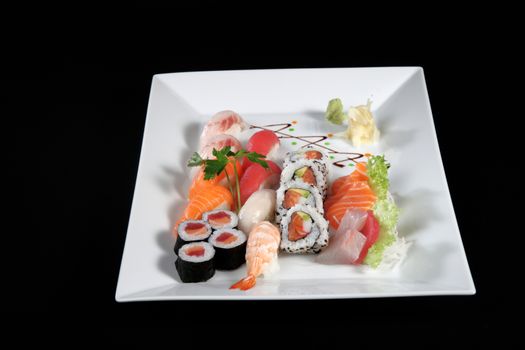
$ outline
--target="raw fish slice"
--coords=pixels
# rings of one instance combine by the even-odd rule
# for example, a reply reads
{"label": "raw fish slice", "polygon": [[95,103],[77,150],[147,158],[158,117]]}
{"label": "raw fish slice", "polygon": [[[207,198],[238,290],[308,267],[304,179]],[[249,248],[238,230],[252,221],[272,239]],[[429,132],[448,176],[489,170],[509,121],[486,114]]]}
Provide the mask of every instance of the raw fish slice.
{"label": "raw fish slice", "polygon": [[205,146],[209,142],[211,138],[217,135],[225,134],[230,135],[236,137],[244,130],[248,127],[240,115],[233,111],[229,110],[225,110],[220,112],[216,114],[209,120],[205,126],[201,135],[200,142],[201,147]]}
{"label": "raw fish slice", "polygon": [[375,204],[377,198],[369,186],[367,182],[361,181],[349,183],[345,190],[341,190],[338,195],[329,197],[325,202],[325,217],[329,222],[332,228],[337,229],[342,219],[346,212],[346,210],[356,208],[364,210],[372,209]]}
{"label": "raw fish slice", "polygon": [[330,193],[324,204],[325,213],[325,217],[329,222],[332,228],[337,229],[343,217],[348,209],[358,208],[366,211],[372,209],[376,202],[377,198],[371,189],[368,183],[368,177],[366,173],[366,163],[356,163],[356,169],[349,175],[336,179],[332,185]]}
{"label": "raw fish slice", "polygon": [[334,195],[338,193],[344,185],[350,182],[361,181],[368,181],[368,177],[366,174],[366,163],[357,163],[356,168],[350,175],[344,176],[337,179],[333,182],[331,189],[331,195]]}
{"label": "raw fish slice", "polygon": [[368,216],[368,212],[358,209],[350,209],[352,210],[347,210],[336,233],[330,237],[330,243],[328,247],[323,250],[316,260],[321,263],[326,264],[353,264],[357,262],[359,258],[367,240],[367,237],[359,231],[363,228]]}
{"label": "raw fish slice", "polygon": [[363,227],[360,231],[365,235],[367,239],[362,249],[358,259],[353,263],[358,264],[362,263],[366,256],[371,246],[376,242],[379,237],[380,226],[378,221],[375,217],[372,210],[371,212],[369,209],[367,218],[365,223]]}

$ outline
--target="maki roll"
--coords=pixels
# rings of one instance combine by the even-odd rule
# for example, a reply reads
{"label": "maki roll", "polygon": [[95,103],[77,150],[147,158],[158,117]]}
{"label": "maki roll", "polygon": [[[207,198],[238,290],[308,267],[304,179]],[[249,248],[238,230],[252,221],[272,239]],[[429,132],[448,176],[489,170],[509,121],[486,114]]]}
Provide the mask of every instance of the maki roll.
{"label": "maki roll", "polygon": [[178,258],[175,262],[176,268],[182,282],[186,283],[203,282],[209,280],[215,273],[214,259],[215,251],[213,247],[207,242],[197,242],[183,245],[178,252]]}
{"label": "maki roll", "polygon": [[318,149],[314,149],[314,148],[310,146],[308,147],[302,148],[296,151],[287,153],[287,154],[284,160],[284,166],[299,161],[305,160],[309,160],[317,163],[324,164],[326,167],[329,163],[329,159],[327,154]]}
{"label": "maki roll", "polygon": [[203,213],[203,221],[207,222],[214,230],[237,227],[238,221],[238,217],[233,211],[218,209],[220,210],[214,210],[207,212]]}
{"label": "maki roll", "polygon": [[175,254],[178,254],[179,249],[185,244],[193,242],[207,241],[212,232],[210,224],[209,224],[202,220],[188,220],[180,223],[178,227],[178,232],[177,239],[175,244],[174,249]]}
{"label": "maki roll", "polygon": [[282,184],[277,193],[277,199],[276,222],[280,223],[282,218],[288,210],[298,204],[303,205],[307,204],[308,205],[315,208],[321,215],[324,215],[323,202],[321,194],[317,188],[301,181],[291,181],[291,182]]}
{"label": "maki roll", "polygon": [[294,154],[291,154],[286,162],[285,160],[283,171],[281,173],[281,177],[280,181],[282,185],[291,181],[300,181],[312,186],[317,187],[324,200],[325,196],[326,198],[327,186],[328,168],[326,164],[316,160],[301,158],[294,160]]}
{"label": "maki roll", "polygon": [[282,250],[292,253],[317,253],[324,247],[328,245],[328,224],[322,215],[314,208],[308,205],[298,204],[288,210],[281,220],[280,226],[281,228],[281,242],[280,246]]}
{"label": "maki roll", "polygon": [[246,251],[247,237],[242,231],[234,229],[222,229],[214,232],[210,237],[209,242],[215,249],[215,267],[219,270],[233,270],[244,264]]}

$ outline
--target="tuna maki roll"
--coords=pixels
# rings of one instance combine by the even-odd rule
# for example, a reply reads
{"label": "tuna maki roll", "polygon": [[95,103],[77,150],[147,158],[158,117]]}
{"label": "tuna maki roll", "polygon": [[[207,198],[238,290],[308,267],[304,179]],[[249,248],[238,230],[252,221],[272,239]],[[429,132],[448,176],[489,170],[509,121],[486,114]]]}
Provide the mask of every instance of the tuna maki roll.
{"label": "tuna maki roll", "polygon": [[246,251],[247,237],[242,231],[234,229],[222,229],[214,232],[210,237],[209,242],[214,248],[216,253],[215,256],[215,267],[219,270],[233,270],[244,264]]}
{"label": "tuna maki roll", "polygon": [[175,244],[174,249],[175,254],[178,254],[179,249],[185,244],[189,243],[194,242],[206,241],[212,233],[211,226],[203,220],[189,220],[180,223],[178,227],[178,232],[177,239]]}
{"label": "tuna maki roll", "polygon": [[220,210],[215,210],[204,213],[202,218],[215,230],[227,228],[232,228],[237,226],[238,222],[238,218],[236,214],[232,211],[219,209]]}
{"label": "tuna maki roll", "polygon": [[182,282],[187,283],[203,282],[209,280],[215,273],[214,259],[215,251],[213,247],[207,242],[197,242],[183,245],[178,252],[178,258],[175,262],[176,268]]}

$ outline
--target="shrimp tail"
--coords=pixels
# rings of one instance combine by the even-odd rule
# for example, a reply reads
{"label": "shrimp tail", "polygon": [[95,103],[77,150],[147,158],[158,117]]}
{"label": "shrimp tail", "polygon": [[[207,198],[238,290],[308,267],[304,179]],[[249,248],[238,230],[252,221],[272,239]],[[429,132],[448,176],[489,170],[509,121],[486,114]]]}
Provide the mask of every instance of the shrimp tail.
{"label": "shrimp tail", "polygon": [[237,289],[244,290],[242,291],[248,290],[254,287],[256,283],[256,277],[252,275],[250,275],[242,279],[236,283],[231,286],[230,289]]}

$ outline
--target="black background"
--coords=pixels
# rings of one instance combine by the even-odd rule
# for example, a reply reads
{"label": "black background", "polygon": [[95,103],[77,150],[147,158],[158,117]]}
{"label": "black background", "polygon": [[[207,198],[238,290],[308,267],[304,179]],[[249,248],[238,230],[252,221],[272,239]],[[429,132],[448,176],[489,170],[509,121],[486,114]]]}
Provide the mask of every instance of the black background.
{"label": "black background", "polygon": [[[488,130],[484,113],[477,105],[497,102],[485,99],[489,79],[494,75],[488,48],[502,38],[484,25],[486,17],[459,10],[440,15],[437,8],[426,7],[413,14],[400,7],[401,15],[386,10],[380,17],[373,9],[326,6],[321,8],[303,4],[298,7],[236,6],[225,10],[242,10],[242,14],[224,11],[224,5],[207,6],[199,2],[188,5],[144,4],[136,2],[117,8],[75,8],[66,13],[45,8],[52,16],[23,12],[23,19],[15,25],[7,25],[7,60],[2,77],[7,109],[4,132],[8,141],[6,167],[9,180],[4,186],[10,202],[9,218],[19,249],[12,250],[16,264],[12,297],[4,301],[4,307],[21,315],[21,322],[41,326],[55,324],[75,332],[86,331],[81,325],[89,324],[89,331],[120,343],[138,338],[154,341],[161,329],[170,331],[182,323],[199,323],[204,312],[220,315],[222,325],[232,323],[295,324],[300,330],[313,320],[321,325],[408,333],[439,332],[445,337],[472,333],[480,339],[496,330],[502,321],[498,289],[488,280],[494,275],[487,254],[491,216],[486,214],[486,199],[476,186],[490,180],[489,172],[472,173],[472,167],[485,164],[497,156],[494,147],[475,147]],[[477,291],[476,296],[461,296],[282,302],[193,302],[115,303],[114,296],[132,198],[152,75],[158,73],[204,70],[321,67],[400,66],[423,66],[451,195]]]}

